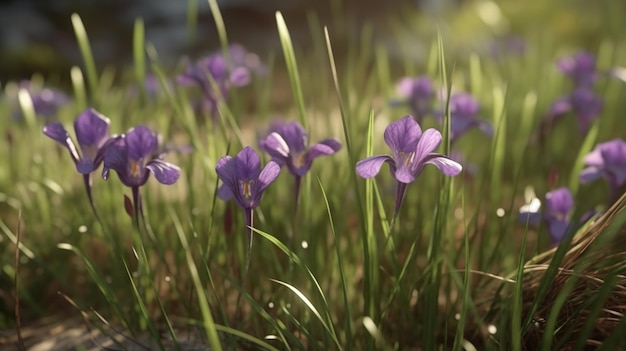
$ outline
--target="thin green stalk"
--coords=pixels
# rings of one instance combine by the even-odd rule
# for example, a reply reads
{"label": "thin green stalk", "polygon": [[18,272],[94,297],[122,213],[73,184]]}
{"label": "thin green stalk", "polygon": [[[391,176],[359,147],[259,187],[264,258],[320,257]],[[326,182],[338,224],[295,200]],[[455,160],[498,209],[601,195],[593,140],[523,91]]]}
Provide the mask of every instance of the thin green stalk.
{"label": "thin green stalk", "polygon": [[84,25],[80,17],[76,12],[71,15],[71,20],[77,40],[85,66],[90,93],[92,98],[96,96],[98,83],[98,79],[95,61]]}

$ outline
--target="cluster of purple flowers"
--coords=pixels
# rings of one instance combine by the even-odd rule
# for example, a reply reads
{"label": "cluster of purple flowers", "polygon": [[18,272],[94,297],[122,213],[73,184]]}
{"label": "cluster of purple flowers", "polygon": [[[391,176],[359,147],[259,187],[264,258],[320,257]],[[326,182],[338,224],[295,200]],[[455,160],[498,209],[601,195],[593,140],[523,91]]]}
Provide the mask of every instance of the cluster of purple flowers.
{"label": "cluster of purple flowers", "polygon": [[[419,76],[414,78],[408,77],[403,78],[397,85],[398,92],[403,99],[403,103],[408,105],[412,112],[413,116],[418,123],[422,123],[425,118],[430,115],[437,119],[442,125],[445,112],[442,108],[433,108],[434,98],[438,97],[439,101],[439,105],[446,103],[447,97],[447,93],[440,89],[436,89],[432,80],[427,76]],[[449,101],[450,125],[450,139],[452,143],[457,140],[472,128],[476,127],[490,137],[493,133],[493,128],[491,124],[485,121],[480,118],[480,104],[476,98],[470,94],[465,92],[459,92],[451,94]]]}
{"label": "cluster of purple flowers", "polygon": [[600,77],[605,76],[620,78],[616,73],[619,72],[619,68],[614,68],[607,71],[602,71],[597,68],[596,58],[592,53],[586,52],[580,52],[574,55],[562,58],[556,61],[556,68],[572,81],[572,91],[558,98],[552,104],[548,110],[544,126],[552,125],[559,119],[569,113],[574,114],[578,120],[579,129],[581,134],[586,134],[594,120],[599,116],[603,108],[603,101],[594,91],[595,84]]}
{"label": "cluster of purple flowers", "polygon": [[198,86],[201,90],[202,94],[202,98],[196,102],[196,109],[208,114],[212,118],[216,118],[218,110],[218,105],[220,101],[227,101],[231,87],[242,87],[248,85],[251,79],[252,73],[261,75],[265,74],[266,68],[255,54],[249,52],[242,46],[238,44],[231,44],[225,53],[220,51],[209,55],[188,66],[185,71],[177,77],[177,83],[183,86]]}
{"label": "cluster of purple flowers", "polygon": [[43,128],[43,133],[68,149],[78,171],[83,177],[88,198],[93,211],[97,216],[91,193],[92,182],[91,174],[99,168],[100,164],[104,164],[102,174],[104,180],[108,179],[111,168],[117,173],[121,182],[132,189],[133,193],[135,220],[141,212],[141,200],[139,194],[139,188],[145,184],[151,172],[160,183],[169,185],[175,183],[179,177],[181,171],[178,167],[162,160],[165,151],[160,149],[158,136],[145,126],[138,126],[120,135],[109,135],[110,120],[93,109],[87,109],[74,120],[74,129],[78,147],[62,124],[58,122],[50,123]]}
{"label": "cluster of purple flowers", "polygon": [[[70,102],[70,99],[67,94],[60,90],[48,87],[40,87],[33,84],[29,81],[22,81],[18,83],[18,89],[26,91],[30,97],[35,114],[40,117],[47,119],[55,117],[59,109]],[[18,107],[13,110],[12,116],[14,120],[19,120],[23,119],[21,111]],[[13,96],[12,99],[17,104],[17,96]]]}

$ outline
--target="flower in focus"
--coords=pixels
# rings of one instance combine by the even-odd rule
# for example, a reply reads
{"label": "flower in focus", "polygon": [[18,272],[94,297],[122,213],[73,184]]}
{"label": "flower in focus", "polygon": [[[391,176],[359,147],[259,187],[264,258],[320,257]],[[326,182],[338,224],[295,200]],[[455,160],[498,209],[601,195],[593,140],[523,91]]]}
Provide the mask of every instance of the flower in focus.
{"label": "flower in focus", "polygon": [[279,164],[270,160],[262,170],[259,156],[253,148],[247,146],[238,153],[236,157],[226,156],[222,157],[216,164],[216,172],[219,178],[223,183],[218,189],[217,195],[221,199],[227,201],[234,198],[236,205],[243,210],[247,227],[248,245],[248,266],[252,243],[252,239],[253,211],[259,204],[265,190],[278,176],[280,172],[280,168]]}
{"label": "flower in focus", "polygon": [[602,177],[604,177],[611,187],[613,197],[619,196],[619,188],[623,186],[626,182],[626,142],[621,139],[615,139],[597,145],[584,159],[585,168],[581,171],[580,178],[581,183],[588,183]]}
{"label": "flower in focus", "polygon": [[432,100],[435,94],[434,86],[431,79],[427,76],[414,77],[416,78],[408,77],[401,79],[397,86],[398,93],[403,97],[403,102],[408,103],[416,120],[420,123],[423,121],[424,117],[432,112]]}
{"label": "flower in focus", "polygon": [[296,204],[299,194],[300,178],[306,174],[311,167],[314,160],[319,157],[336,153],[341,147],[339,141],[333,138],[325,139],[309,147],[307,133],[301,125],[297,122],[290,122],[288,123],[275,123],[271,126],[269,135],[259,142],[261,148],[271,156],[273,160],[281,166],[286,166],[289,171],[296,178],[295,192]]}
{"label": "flower in focus", "polygon": [[546,121],[552,123],[567,113],[572,112],[577,116],[579,128],[581,134],[586,134],[595,118],[601,113],[603,107],[603,103],[602,99],[594,94],[593,91],[586,87],[582,87],[577,89],[572,93],[556,100],[550,107]]}
{"label": "flower in focus", "polygon": [[158,136],[145,126],[137,126],[126,133],[116,138],[106,149],[104,156],[103,178],[107,180],[111,169],[115,170],[121,182],[130,188],[143,186],[148,180],[150,173],[153,173],[158,182],[168,185],[174,184],[178,180],[180,173],[180,169],[176,166],[162,160],[163,154],[158,152],[159,148]]}
{"label": "flower in focus", "polygon": [[92,109],[87,109],[76,118],[74,122],[74,129],[80,152],[67,131],[61,123],[57,122],[50,123],[43,128],[43,133],[47,136],[56,141],[68,149],[77,169],[83,176],[88,197],[92,208],[95,211],[91,194],[91,180],[90,173],[96,170],[103,161],[104,153],[106,147],[113,140],[109,135],[109,129],[110,123],[109,119]]}
{"label": "flower in focus", "polygon": [[[457,93],[452,95],[451,95],[449,103],[450,119],[450,140],[452,141],[456,140],[468,131],[471,127],[477,127],[487,135],[492,137],[493,133],[493,126],[489,123],[478,118],[478,113],[480,109],[480,104],[470,93]],[[437,116],[441,123],[443,121],[444,115],[444,111],[438,111]]]}
{"label": "flower in focus", "polygon": [[524,223],[537,224],[543,220],[547,225],[549,234],[552,240],[553,245],[558,245],[567,233],[570,222],[569,217],[574,205],[574,201],[571,192],[566,187],[562,187],[549,192],[545,196],[545,208],[542,213],[540,210],[541,205],[540,201],[534,198],[529,205],[522,207],[519,214],[519,220]]}
{"label": "flower in focus", "polygon": [[455,176],[461,172],[463,166],[444,155],[432,152],[438,147],[442,140],[441,133],[434,129],[427,129],[423,134],[421,128],[412,116],[406,116],[401,119],[390,124],[384,132],[384,140],[392,151],[392,155],[380,155],[369,157],[356,163],[356,171],[362,178],[370,178],[376,176],[384,163],[388,163],[392,174],[397,182],[396,201],[394,211],[394,218],[396,217],[404,197],[407,185],[415,180],[421,173],[427,164],[431,164],[435,166],[444,174],[448,176]]}
{"label": "flower in focus", "polygon": [[120,180],[123,184],[131,188],[133,196],[134,214],[135,225],[139,226],[139,216],[143,216],[143,209],[141,204],[140,189],[148,180],[151,172],[159,183],[169,185],[174,184],[180,176],[180,169],[176,166],[162,160],[163,154],[160,150],[158,136],[145,126],[138,126],[112,140],[105,150],[102,177],[107,181],[111,168],[117,173]]}

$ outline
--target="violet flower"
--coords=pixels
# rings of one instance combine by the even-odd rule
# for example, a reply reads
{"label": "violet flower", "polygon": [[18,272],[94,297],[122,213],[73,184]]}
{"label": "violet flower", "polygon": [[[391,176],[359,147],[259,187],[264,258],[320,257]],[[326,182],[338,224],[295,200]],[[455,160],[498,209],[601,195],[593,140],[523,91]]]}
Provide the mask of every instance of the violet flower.
{"label": "violet flower", "polygon": [[260,147],[272,157],[272,160],[281,166],[286,166],[290,173],[294,176],[296,181],[295,190],[295,197],[297,205],[301,177],[305,175],[312,166],[313,160],[321,156],[330,155],[336,153],[341,147],[339,141],[333,138],[325,139],[309,147],[307,133],[301,125],[297,122],[292,122],[288,123],[274,123],[268,136],[260,141]]}
{"label": "violet flower", "polygon": [[97,169],[102,162],[106,146],[110,144],[113,139],[109,135],[110,120],[93,109],[87,109],[76,118],[74,122],[74,129],[80,152],[78,150],[74,142],[67,131],[61,123],[57,122],[50,123],[43,128],[43,133],[68,149],[78,172],[83,175],[87,195],[92,209],[97,216],[91,192],[92,182],[90,174]]}
{"label": "violet flower", "polygon": [[[34,110],[36,115],[46,118],[51,118],[55,116],[60,108],[70,102],[70,98],[63,92],[56,89],[45,87],[39,88],[34,86],[28,81],[21,81],[19,84],[19,88],[27,91],[30,95]],[[21,111],[17,111],[13,114],[15,119],[22,119]]]}
{"label": "violet flower", "polygon": [[432,152],[438,147],[442,140],[441,133],[434,129],[428,129],[423,133],[418,123],[410,115],[388,125],[384,133],[384,140],[392,151],[392,155],[380,155],[369,157],[356,163],[356,171],[362,178],[370,178],[376,176],[385,162],[389,164],[391,172],[397,182],[396,198],[393,219],[397,216],[405,194],[407,185],[416,180],[428,163],[435,166],[444,174],[448,176],[455,176],[461,172],[463,166],[444,155]]}
{"label": "violet flower", "polygon": [[584,135],[587,133],[591,125],[598,115],[602,112],[603,106],[603,102],[601,98],[595,95],[593,91],[586,87],[580,87],[570,94],[557,99],[551,106],[548,112],[547,118],[547,122],[553,123],[561,117],[570,112],[574,113],[577,116],[580,133]]}
{"label": "violet flower", "polygon": [[410,77],[405,77],[398,83],[397,88],[398,92],[404,98],[403,102],[408,104],[414,116],[418,123],[421,123],[425,117],[432,112],[432,102],[435,92],[432,80],[427,76],[423,75],[414,78]]}
{"label": "violet flower", "polygon": [[520,209],[519,220],[524,223],[537,224],[542,220],[547,226],[553,245],[558,245],[567,234],[570,223],[569,217],[574,205],[574,201],[571,192],[566,187],[562,187],[549,192],[545,196],[545,209],[541,212],[539,203],[524,206]]}
{"label": "violet flower", "polygon": [[158,136],[145,126],[138,126],[115,138],[108,146],[104,154],[104,163],[102,177],[107,181],[111,168],[117,173],[121,182],[132,189],[135,221],[138,226],[138,216],[143,215],[139,188],[145,184],[152,173],[158,182],[168,185],[174,184],[180,176],[180,169],[176,166],[162,160],[163,153],[159,152],[159,143]]}
{"label": "violet flower", "polygon": [[240,46],[232,46],[229,50],[229,60],[220,52],[214,53],[200,60],[196,63],[188,66],[185,71],[177,77],[177,81],[180,85],[187,86],[198,85],[201,89],[203,94],[203,98],[200,102],[200,107],[206,111],[213,119],[217,114],[217,107],[219,102],[228,99],[230,87],[241,87],[249,84],[253,70],[263,71],[260,63],[250,63],[249,54]]}
{"label": "violet flower", "polygon": [[252,239],[253,211],[259,204],[265,190],[278,176],[280,172],[280,168],[279,164],[270,160],[262,170],[259,156],[253,148],[247,146],[237,154],[235,158],[228,156],[223,157],[216,163],[216,172],[219,178],[223,183],[218,189],[217,194],[220,199],[227,201],[234,198],[236,205],[243,210],[247,227],[248,247],[248,259],[251,251]]}
{"label": "violet flower", "polygon": [[621,139],[615,139],[597,145],[584,159],[585,168],[580,172],[580,179],[581,183],[588,183],[602,177],[604,177],[611,187],[612,197],[615,198],[619,195],[619,190],[626,182],[626,142]]}
{"label": "violet flower", "polygon": [[[470,129],[476,127],[489,136],[493,136],[493,126],[489,123],[478,118],[478,114],[480,109],[480,104],[470,93],[457,93],[452,95],[451,95],[449,103],[450,119],[450,140],[452,142],[458,139]],[[437,116],[440,122],[443,123],[444,111],[438,111]],[[442,96],[442,100],[445,101],[445,96]]]}
{"label": "violet flower", "polygon": [[559,59],[556,63],[557,68],[568,77],[572,79],[576,87],[585,87],[589,88],[592,87],[599,76],[596,66],[596,58],[592,53],[586,52],[579,52],[577,54]]}

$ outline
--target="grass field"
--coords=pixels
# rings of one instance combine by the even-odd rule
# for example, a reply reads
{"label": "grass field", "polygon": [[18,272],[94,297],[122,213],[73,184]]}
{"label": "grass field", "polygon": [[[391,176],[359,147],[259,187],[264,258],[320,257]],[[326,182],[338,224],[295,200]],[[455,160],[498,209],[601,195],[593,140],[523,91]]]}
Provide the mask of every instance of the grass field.
{"label": "grass field", "polygon": [[[153,339],[152,348],[186,350],[181,330],[192,330],[209,349],[316,350],[626,350],[626,249],[625,234],[626,133],[622,119],[626,104],[626,48],[623,35],[625,6],[614,1],[586,2],[465,2],[450,14],[398,13],[384,30],[364,25],[355,37],[339,25],[324,27],[314,13],[307,17],[311,36],[306,46],[290,38],[291,20],[276,12],[276,33],[281,49],[258,55],[230,41],[214,0],[210,0],[221,44],[211,55],[167,67],[159,61],[158,49],[145,42],[143,22],[136,20],[132,67],[96,66],[85,25],[78,14],[71,17],[84,62],[67,73],[69,89],[63,91],[37,73],[28,81],[2,82],[0,172],[0,329],[18,331],[6,341],[20,348],[20,329],[42,318],[80,316],[93,328],[139,340]],[[339,10],[331,23],[342,23]]]}

